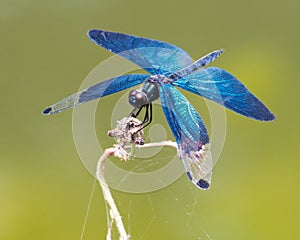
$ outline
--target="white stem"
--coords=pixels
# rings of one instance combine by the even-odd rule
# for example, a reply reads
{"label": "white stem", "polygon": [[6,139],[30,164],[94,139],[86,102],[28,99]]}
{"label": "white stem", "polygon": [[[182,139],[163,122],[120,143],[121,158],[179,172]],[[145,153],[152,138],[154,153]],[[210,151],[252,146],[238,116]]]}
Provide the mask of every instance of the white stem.
{"label": "white stem", "polygon": [[[115,155],[115,149],[113,148],[107,148],[97,162],[96,177],[102,189],[102,192],[105,200],[109,207],[108,211],[110,214],[111,221],[116,223],[116,226],[119,232],[120,238],[120,240],[129,240],[130,236],[131,235],[127,234],[123,223],[122,218],[118,210],[109,188],[105,180],[104,175],[104,160],[110,156]],[[139,148],[151,147],[166,146],[177,148],[177,144],[175,142],[169,141],[164,141],[162,142],[150,143],[139,146]],[[111,239],[111,230],[112,224],[107,224],[111,227],[108,230],[108,231],[106,239]]]}
{"label": "white stem", "polygon": [[168,146],[173,147],[177,149],[177,144],[175,142],[169,141],[161,141],[163,142],[159,142],[149,143],[139,146],[139,148],[152,147],[164,146]]}
{"label": "white stem", "polygon": [[110,210],[110,214],[113,222],[114,221],[115,221],[117,229],[118,229],[120,236],[120,240],[128,240],[130,236],[127,234],[121,217],[114,200],[111,194],[109,187],[108,187],[104,177],[104,160],[108,157],[114,154],[114,150],[113,148],[109,148],[105,150],[103,154],[98,161],[97,166],[96,176],[102,189],[103,195],[105,200],[109,206]]}

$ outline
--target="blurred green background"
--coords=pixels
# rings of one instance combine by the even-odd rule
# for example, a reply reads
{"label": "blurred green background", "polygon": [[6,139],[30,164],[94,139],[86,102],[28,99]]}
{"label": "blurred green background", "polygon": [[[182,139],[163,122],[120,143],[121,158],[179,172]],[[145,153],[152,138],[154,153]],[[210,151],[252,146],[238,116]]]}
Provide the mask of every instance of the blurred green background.
{"label": "blurred green background", "polygon": [[[300,83],[299,60],[299,43],[300,5],[298,0],[276,1],[265,0],[243,1],[234,0],[224,1],[147,1],[60,0],[48,1],[26,0],[0,0],[1,98],[0,213],[0,239],[7,240],[31,239],[80,239],[85,215],[94,180],[82,164],[77,154],[72,137],[72,110],[53,116],[41,116],[41,109],[76,91],[87,74],[101,61],[112,55],[108,52],[95,45],[87,38],[86,33],[91,28],[112,30],[162,40],[179,46],[196,58],[215,49],[225,48],[226,52],[214,64],[233,73],[270,108],[277,118],[275,122],[265,123],[257,122],[227,111],[227,137],[222,154],[214,171],[212,187],[209,191],[199,191],[184,176],[167,188],[147,194],[132,194],[112,191],[132,239],[261,239],[300,239],[299,220],[300,209],[299,172],[299,90]],[[97,188],[93,197],[83,239],[105,239],[106,229],[106,211],[100,189]],[[109,111],[118,97],[110,96],[105,111]],[[189,98],[194,104],[200,98],[189,94]],[[102,125],[105,132],[111,127]]]}

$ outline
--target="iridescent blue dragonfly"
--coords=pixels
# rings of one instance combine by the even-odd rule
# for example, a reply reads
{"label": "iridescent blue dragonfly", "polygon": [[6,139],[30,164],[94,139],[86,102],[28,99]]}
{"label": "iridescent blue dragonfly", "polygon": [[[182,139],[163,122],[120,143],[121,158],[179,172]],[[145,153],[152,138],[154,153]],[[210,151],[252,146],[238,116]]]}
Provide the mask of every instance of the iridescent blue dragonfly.
{"label": "iridescent blue dragonfly", "polygon": [[175,87],[178,87],[204,97],[247,117],[262,121],[269,121],[274,120],[274,116],[261,101],[256,98],[239,80],[225,70],[215,67],[203,68],[214,60],[224,51],[220,50],[214,51],[195,61],[184,51],[176,46],[160,41],[114,32],[99,30],[89,30],[88,37],[98,45],[135,63],[151,74],[132,74],[120,76],[101,82],[68,97],[45,109],[42,114],[54,114],[86,102],[124,90],[139,84],[144,83],[142,90],[132,90],[129,94],[129,103],[135,108],[130,115],[136,117],[144,107],[145,115],[142,127],[148,125],[152,119],[152,102],[159,98],[166,118],[178,145],[178,154],[182,161],[189,179],[200,189],[208,189],[210,185],[212,166],[211,156],[209,150],[209,137],[205,126],[200,116],[191,104]]}

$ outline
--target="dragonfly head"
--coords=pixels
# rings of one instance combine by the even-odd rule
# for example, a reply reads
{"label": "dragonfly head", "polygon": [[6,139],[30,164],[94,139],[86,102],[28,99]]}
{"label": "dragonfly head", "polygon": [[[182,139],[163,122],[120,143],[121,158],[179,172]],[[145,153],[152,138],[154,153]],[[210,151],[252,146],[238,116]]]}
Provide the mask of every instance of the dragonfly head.
{"label": "dragonfly head", "polygon": [[148,97],[147,97],[146,93],[140,90],[131,90],[129,94],[129,102],[133,107],[138,108],[139,108],[149,103]]}

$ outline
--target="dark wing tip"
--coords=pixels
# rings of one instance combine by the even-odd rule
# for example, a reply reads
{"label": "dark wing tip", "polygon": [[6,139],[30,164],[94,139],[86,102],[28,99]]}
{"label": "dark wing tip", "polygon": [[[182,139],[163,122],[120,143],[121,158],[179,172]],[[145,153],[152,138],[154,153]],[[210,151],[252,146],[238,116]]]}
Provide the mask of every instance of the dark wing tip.
{"label": "dark wing tip", "polygon": [[209,182],[205,181],[207,180],[201,179],[197,182],[197,184],[196,185],[202,189],[205,190],[207,190],[210,186]]}
{"label": "dark wing tip", "polygon": [[267,121],[271,121],[275,120],[275,115],[271,112],[269,110],[269,114],[267,120]]}
{"label": "dark wing tip", "polygon": [[255,117],[256,120],[265,121],[271,121],[275,120],[275,118],[274,114],[270,112],[266,107],[265,110],[265,111],[257,116],[258,117]]}
{"label": "dark wing tip", "polygon": [[[210,186],[209,182],[203,179],[200,179],[196,184],[197,186],[203,190],[207,190]],[[187,172],[188,179],[189,178],[192,182],[192,177],[190,173],[191,172]]]}
{"label": "dark wing tip", "polygon": [[43,110],[42,114],[44,115],[48,115],[51,114],[51,113],[53,109],[52,107],[48,107],[44,110]]}
{"label": "dark wing tip", "polygon": [[265,120],[266,121],[271,121],[275,120],[275,116],[270,112],[270,113]]}

